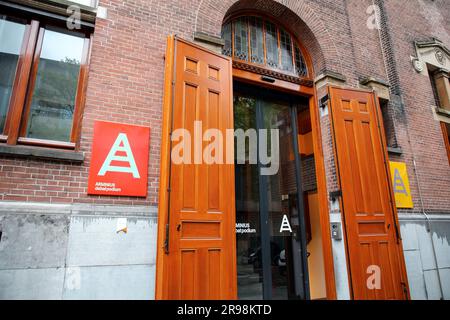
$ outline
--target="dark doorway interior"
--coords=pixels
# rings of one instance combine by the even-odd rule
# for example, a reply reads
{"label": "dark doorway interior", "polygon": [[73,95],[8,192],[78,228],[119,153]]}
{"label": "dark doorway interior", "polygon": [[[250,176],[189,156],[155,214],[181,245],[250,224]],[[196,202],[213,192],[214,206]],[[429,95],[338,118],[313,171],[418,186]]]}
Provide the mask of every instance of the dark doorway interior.
{"label": "dark doorway interior", "polygon": [[[279,167],[275,174],[261,175],[262,169],[269,166],[258,155],[258,161],[252,164],[248,141],[245,150],[245,157],[241,156],[235,167],[236,199],[238,294],[239,299],[311,299],[308,271],[308,244],[312,241],[310,210],[316,211],[314,205],[314,195],[317,191],[311,135],[311,123],[305,115],[309,114],[308,99],[298,96],[293,96],[261,89],[235,82],[234,87],[234,107],[235,129],[267,129],[267,148],[266,153],[270,156],[272,145],[270,130],[277,129],[279,134],[279,148],[278,155]],[[319,228],[315,225],[315,230],[320,229],[320,221],[313,217]],[[321,247],[319,252],[315,252],[322,258]],[[263,144],[258,143],[257,154],[260,148]],[[322,235],[315,234],[316,239]]]}

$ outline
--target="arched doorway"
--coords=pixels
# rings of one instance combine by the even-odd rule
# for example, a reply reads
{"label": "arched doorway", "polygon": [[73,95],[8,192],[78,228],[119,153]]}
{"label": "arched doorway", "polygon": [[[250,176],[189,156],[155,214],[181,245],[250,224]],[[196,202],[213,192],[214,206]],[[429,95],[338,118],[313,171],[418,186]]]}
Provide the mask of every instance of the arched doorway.
{"label": "arched doorway", "polygon": [[[237,286],[239,299],[327,299],[322,224],[328,225],[320,214],[319,193],[316,165],[321,160],[315,158],[314,145],[318,143],[318,138],[313,136],[313,129],[317,129],[317,124],[312,122],[315,116],[314,97],[312,76],[313,70],[310,58],[299,39],[280,23],[267,15],[243,12],[228,16],[222,28],[222,38],[226,41],[222,53],[233,58],[233,92],[234,130],[278,130],[279,145],[276,151],[271,150],[271,155],[277,157],[278,164],[277,171],[267,176],[260,173],[265,164],[260,160],[252,162],[247,153],[244,160],[236,157],[235,163]],[[257,154],[262,145],[258,144]]]}
{"label": "arched doorway", "polygon": [[[395,210],[387,165],[387,156],[379,108],[374,92],[324,85],[317,90],[322,98],[320,116],[313,79],[314,67],[324,67],[326,62],[311,35],[304,29],[308,47],[314,54],[314,64],[296,32],[292,32],[283,23],[285,17],[294,26],[297,18],[284,7],[278,14],[282,19],[234,7],[226,17],[223,30],[226,46],[222,55],[173,36],[169,36],[167,45],[159,205],[156,298],[163,299],[301,298],[336,298],[336,282],[348,293],[344,298],[365,299],[369,298],[400,299],[408,296],[402,255]],[[278,130],[279,150],[272,154],[272,136],[257,137],[256,162],[250,163],[245,152],[241,163],[233,157],[225,162],[202,163],[202,148],[211,151],[211,141],[218,141],[227,148],[233,147],[234,135],[227,136],[227,132],[240,125],[239,129]],[[265,141],[270,150],[265,156],[277,156],[278,170],[267,178],[260,172],[269,165],[262,160],[260,141]],[[367,270],[379,270],[384,286],[367,286]],[[332,225],[343,232],[334,234],[331,242],[329,203],[338,215]],[[321,270],[317,266],[311,267],[312,257],[321,257],[322,270],[313,276],[310,270]],[[332,248],[341,263],[336,273],[340,279],[335,282]],[[314,174],[305,175],[303,164],[314,163]],[[218,129],[218,136],[204,135],[202,130]],[[305,189],[304,181],[315,181],[315,188]],[[193,154],[201,154],[196,161],[183,162]],[[224,154],[215,152],[210,157],[224,159]],[[317,294],[311,289],[325,280]],[[351,167],[357,167],[360,175],[352,175]],[[369,170],[368,162],[376,166],[377,171]],[[311,240],[321,239],[322,243],[309,244]],[[197,127],[198,120],[206,126]],[[322,278],[314,284],[312,278]],[[308,215],[307,210],[319,213]],[[250,4],[248,0],[236,4]],[[328,164],[325,169],[324,153]],[[367,145],[373,149],[366,153]]]}
{"label": "arched doorway", "polygon": [[[172,141],[163,141],[162,149],[157,277],[157,298],[193,298],[292,299],[327,298],[327,291],[332,285],[325,278],[324,248],[330,249],[322,239],[329,239],[324,177],[323,160],[320,154],[320,143],[317,108],[314,100],[313,68],[310,58],[300,41],[284,26],[267,15],[232,14],[225,20],[223,31],[225,42],[223,53],[234,56],[231,60],[175,37],[169,37],[167,54],[166,69],[166,83],[163,137],[166,130]],[[232,163],[216,164],[173,162],[174,143],[181,141],[184,147],[185,137],[176,133],[179,128],[195,135],[195,122],[201,122],[206,130],[216,128],[225,136],[228,129],[244,132],[244,154],[236,153]],[[256,144],[254,151],[257,158],[249,159],[251,142],[246,143],[248,130],[255,132]],[[308,266],[314,259],[314,282],[314,289],[310,285]],[[189,146],[189,155],[196,152],[196,146]],[[261,172],[272,168],[271,161],[275,170],[267,174]],[[225,149],[234,144],[227,140]],[[269,162],[262,159],[264,153]],[[266,151],[261,152],[263,143]],[[182,158],[187,154],[183,149]]]}

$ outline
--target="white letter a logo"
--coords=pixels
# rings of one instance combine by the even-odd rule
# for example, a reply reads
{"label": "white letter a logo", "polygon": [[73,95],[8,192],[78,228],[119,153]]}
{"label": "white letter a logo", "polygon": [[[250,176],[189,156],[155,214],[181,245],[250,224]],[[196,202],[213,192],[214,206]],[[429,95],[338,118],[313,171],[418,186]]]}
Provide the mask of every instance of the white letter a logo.
{"label": "white letter a logo", "polygon": [[292,229],[290,225],[289,220],[287,216],[288,215],[284,215],[283,214],[282,223],[280,227],[280,233],[287,231],[291,232],[292,234]]}
{"label": "white letter a logo", "polygon": [[[108,171],[113,172],[132,173],[134,178],[140,178],[140,177],[129,143],[126,133],[119,133],[119,134],[113,145],[98,174],[100,176],[104,176]],[[126,167],[118,166],[112,166],[110,162],[115,161],[127,162],[130,165]],[[115,154],[120,151],[125,152],[126,156],[119,156]]]}

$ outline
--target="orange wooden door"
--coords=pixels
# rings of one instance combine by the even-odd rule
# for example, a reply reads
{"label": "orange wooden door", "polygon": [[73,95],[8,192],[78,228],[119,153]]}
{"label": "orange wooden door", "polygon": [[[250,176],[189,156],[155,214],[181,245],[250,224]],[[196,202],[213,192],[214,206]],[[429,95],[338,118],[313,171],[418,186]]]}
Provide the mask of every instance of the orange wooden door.
{"label": "orange wooden door", "polygon": [[[398,235],[398,225],[390,182],[384,138],[377,104],[373,93],[355,90],[349,90],[331,87],[329,91],[339,178],[341,188],[345,228],[350,268],[351,284],[354,299],[401,299],[408,298],[408,293],[401,242]],[[375,277],[379,269],[380,283]]]}
{"label": "orange wooden door", "polygon": [[[172,134],[178,129],[185,129],[191,134],[191,163],[174,164],[173,157],[170,166],[170,182],[169,237],[167,258],[168,266],[168,289],[167,298],[172,299],[236,299],[235,230],[234,165],[225,163],[225,143],[233,143],[233,141],[225,141],[226,129],[233,129],[232,85],[231,62],[229,58],[216,54],[179,39],[175,39],[174,78],[172,124]],[[197,143],[207,129],[218,129],[223,137],[223,163],[206,164],[202,156],[203,150],[211,143],[205,141]],[[185,153],[188,148],[187,140],[184,139]],[[172,148],[176,146],[178,142],[173,142]]]}

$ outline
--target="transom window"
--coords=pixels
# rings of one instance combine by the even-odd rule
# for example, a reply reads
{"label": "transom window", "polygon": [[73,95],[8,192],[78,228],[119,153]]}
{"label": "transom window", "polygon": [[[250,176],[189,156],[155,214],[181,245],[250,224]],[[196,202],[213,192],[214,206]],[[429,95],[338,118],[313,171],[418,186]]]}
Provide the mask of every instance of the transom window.
{"label": "transom window", "polygon": [[299,45],[295,38],[283,28],[266,19],[256,16],[242,16],[230,20],[225,23],[222,28],[222,37],[225,42],[223,50],[223,54],[230,56],[234,59],[243,61],[248,63],[262,65],[266,67],[295,75],[301,77],[308,77],[308,72],[307,67]]}

